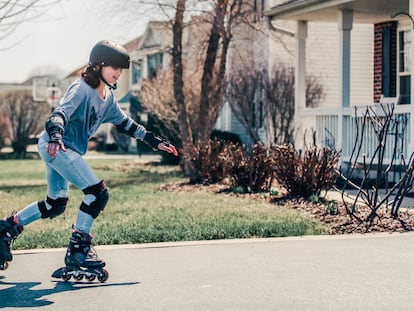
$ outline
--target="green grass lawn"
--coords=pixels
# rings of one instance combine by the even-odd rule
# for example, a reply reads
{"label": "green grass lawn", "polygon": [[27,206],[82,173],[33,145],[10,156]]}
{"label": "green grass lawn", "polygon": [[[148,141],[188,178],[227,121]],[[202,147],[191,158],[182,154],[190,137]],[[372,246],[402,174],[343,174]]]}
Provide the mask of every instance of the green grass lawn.
{"label": "green grass lawn", "polygon": [[[167,183],[177,183],[186,181],[177,167],[165,166],[152,166],[139,164],[130,159],[111,160],[88,160],[98,177],[105,180],[109,188],[110,198],[108,205],[96,220],[93,227],[94,244],[119,244],[198,240],[224,239],[258,237],[270,237],[324,234],[324,228],[322,224],[299,212],[259,200],[247,199],[222,193],[218,194],[204,190],[184,191],[159,191],[160,186]],[[20,210],[29,203],[43,199],[46,194],[46,186],[43,162],[39,160],[0,160],[0,217],[9,216],[13,210]],[[23,234],[14,242],[15,249],[62,247],[67,245],[72,225],[76,218],[77,211],[83,196],[81,190],[71,187],[68,207],[64,214],[52,220],[41,220],[26,227]]]}

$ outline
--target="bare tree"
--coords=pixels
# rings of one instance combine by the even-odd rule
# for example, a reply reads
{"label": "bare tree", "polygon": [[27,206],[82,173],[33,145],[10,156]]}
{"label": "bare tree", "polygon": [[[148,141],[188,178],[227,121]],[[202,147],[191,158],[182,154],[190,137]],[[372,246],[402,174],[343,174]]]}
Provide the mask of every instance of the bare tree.
{"label": "bare tree", "polygon": [[0,103],[8,116],[11,127],[11,144],[14,153],[17,158],[21,158],[25,156],[27,147],[30,142],[30,138],[39,134],[43,128],[48,115],[50,111],[49,105],[45,102],[34,102],[30,92],[20,91],[15,91],[0,95]]}
{"label": "bare tree", "polygon": [[[227,60],[227,56],[232,38],[232,31],[234,26],[244,18],[244,15],[251,13],[250,7],[245,4],[250,1],[236,0],[218,0],[214,2],[211,19],[211,27],[208,33],[207,46],[205,50],[201,81],[201,89],[198,116],[198,129],[186,129],[182,135],[188,135],[192,133],[195,139],[192,145],[183,149],[184,155],[184,161],[189,161],[184,165],[188,170],[190,181],[194,183],[203,182],[204,171],[203,161],[210,158],[210,136],[217,118],[222,102],[222,97],[224,88]],[[183,16],[177,13],[173,36],[179,40],[174,40],[173,50],[180,51],[180,40],[182,29],[180,20]],[[179,65],[181,56],[177,53],[174,63],[174,77],[177,83],[173,86],[180,88],[184,87],[180,83],[179,78],[181,74]],[[185,10],[185,0],[178,0],[177,4],[177,9]],[[183,115],[188,115],[188,112],[184,110],[186,105],[178,106],[179,112]],[[174,95],[179,95],[180,91],[176,91]],[[191,142],[190,138],[184,140]],[[176,98],[177,101],[182,99]]]}
{"label": "bare tree", "polygon": [[[294,115],[294,68],[280,65],[270,73],[265,69],[253,69],[246,67],[244,69],[234,72],[230,75],[229,82],[226,88],[226,98],[234,114],[244,127],[249,134],[250,138],[255,142],[260,141],[259,130],[261,127],[265,127],[266,119],[271,123],[267,126],[268,136],[272,138],[272,143],[277,144],[284,144],[293,143],[294,127],[293,121]],[[308,76],[306,80],[307,91],[306,89],[307,107],[316,107],[324,95],[322,86],[318,81],[316,77]]]}
{"label": "bare tree", "polygon": [[[176,129],[179,128],[177,116],[177,104],[174,99],[173,76],[172,70],[168,70],[159,73],[156,78],[143,80],[141,82],[138,94],[139,99],[150,113],[155,115],[160,120],[163,122],[165,127],[169,129],[170,132],[167,138],[173,140],[173,143],[177,143],[173,137],[181,136]],[[179,142],[179,146],[183,143]],[[188,97],[191,97],[188,92]]]}
{"label": "bare tree", "polygon": [[0,150],[6,146],[7,140],[11,135],[11,129],[10,122],[8,118],[8,116],[4,108],[0,106]]}
{"label": "bare tree", "polygon": [[263,88],[263,74],[267,74],[263,70],[259,69],[251,71],[244,69],[246,70],[239,70],[232,73],[228,80],[228,83],[226,87],[226,99],[230,106],[233,113],[248,133],[253,142],[256,143],[260,141],[259,131],[263,117],[261,112],[263,107],[259,107],[263,104],[262,92]]}
{"label": "bare tree", "polygon": [[184,23],[184,14],[186,7],[186,0],[178,0],[177,5],[175,18],[173,22],[173,44],[172,55],[173,73],[174,95],[177,107],[177,114],[179,127],[182,139],[182,148],[184,152],[183,162],[184,170],[187,174],[191,174],[191,169],[189,157],[191,158],[192,152],[191,147],[193,144],[193,140],[188,112],[185,101],[183,74],[182,49],[183,51],[182,42]]}
{"label": "bare tree", "polygon": [[[191,182],[202,182],[203,159],[209,158],[209,152],[210,137],[221,106],[224,89],[227,64],[227,56],[233,36],[233,28],[240,24],[250,22],[248,16],[254,12],[252,0],[212,0],[204,1],[182,0],[171,1],[161,0],[149,1],[136,1],[132,4],[155,4],[159,9],[170,21],[173,34],[172,51],[173,89],[174,103],[170,100],[169,104],[175,105],[178,123],[183,144],[181,152],[184,168]],[[205,25],[202,31],[202,43],[197,46],[197,50],[191,50],[199,57],[198,62],[187,60],[188,54],[184,52],[183,37],[185,27],[190,27],[186,20],[189,14],[198,14],[197,23]],[[187,98],[185,88],[190,80],[195,89],[199,90],[199,100],[195,103],[193,98]],[[195,128],[191,120],[197,120]],[[196,72],[196,77],[190,77]]]}
{"label": "bare tree", "polygon": [[[25,22],[36,20],[43,15],[49,10],[51,6],[55,5],[61,2],[61,0],[5,0],[0,3],[0,40],[4,39],[12,34],[16,29],[20,25]],[[2,49],[6,49],[10,47],[2,47]]]}
{"label": "bare tree", "polygon": [[267,102],[265,115],[270,119],[272,133],[269,133],[273,139],[273,143],[278,144],[286,144],[293,143],[294,127],[293,121],[294,117],[294,68],[280,67],[274,70],[271,75],[266,77],[264,85],[266,102]]}
{"label": "bare tree", "polygon": [[30,77],[47,76],[51,76],[57,78],[55,79],[60,79],[64,78],[66,73],[60,68],[56,66],[50,65],[40,65],[42,66],[38,66],[31,70],[29,74],[27,75]]}
{"label": "bare tree", "polygon": [[[397,219],[402,200],[407,193],[412,190],[414,178],[414,152],[407,161],[401,153],[401,148],[404,143],[402,139],[408,121],[406,116],[394,114],[394,104],[387,105],[383,104],[377,106],[355,107],[355,142],[350,157],[350,167],[340,175],[344,181],[342,196],[346,210],[350,216],[366,224],[367,229],[371,226],[376,218],[381,216],[380,210],[385,208],[390,211],[390,216]],[[400,163],[405,170],[392,186],[388,187],[388,176],[392,173],[391,169]],[[361,202],[370,208],[370,214],[364,215],[358,212],[357,205]],[[372,139],[368,133],[374,133],[374,140],[372,148],[368,148],[366,142]],[[348,188],[356,190],[354,199],[349,201]],[[358,167],[362,174],[357,173]],[[379,191],[385,188],[385,192]],[[385,162],[388,157],[388,163]],[[394,199],[390,199],[394,195]]]}

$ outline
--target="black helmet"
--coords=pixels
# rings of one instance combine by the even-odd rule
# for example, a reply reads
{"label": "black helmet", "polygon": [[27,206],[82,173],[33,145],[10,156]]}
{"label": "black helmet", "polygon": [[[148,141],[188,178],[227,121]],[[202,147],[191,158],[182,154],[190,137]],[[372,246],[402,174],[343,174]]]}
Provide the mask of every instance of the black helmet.
{"label": "black helmet", "polygon": [[104,40],[99,42],[92,48],[89,59],[89,65],[92,66],[98,64],[104,66],[109,66],[128,69],[129,68],[130,60],[129,55],[126,49],[122,46],[112,41],[108,40]]}

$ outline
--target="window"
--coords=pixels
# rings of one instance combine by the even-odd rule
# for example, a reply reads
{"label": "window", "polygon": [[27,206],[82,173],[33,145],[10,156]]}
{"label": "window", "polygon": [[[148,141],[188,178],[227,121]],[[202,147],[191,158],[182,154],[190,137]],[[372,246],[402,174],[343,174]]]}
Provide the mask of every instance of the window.
{"label": "window", "polygon": [[162,66],[163,56],[162,52],[157,54],[149,55],[148,58],[148,78],[155,78],[157,75],[158,70],[160,70]]}
{"label": "window", "polygon": [[131,64],[131,71],[132,69],[131,76],[131,84],[137,84],[142,77],[142,60],[137,60],[139,61],[133,61]]}
{"label": "window", "polygon": [[399,78],[399,82],[400,104],[410,104],[410,88],[411,82],[410,84],[411,77],[410,73],[411,67],[410,57],[411,35],[411,31],[409,30],[399,31],[399,73],[398,71]]}

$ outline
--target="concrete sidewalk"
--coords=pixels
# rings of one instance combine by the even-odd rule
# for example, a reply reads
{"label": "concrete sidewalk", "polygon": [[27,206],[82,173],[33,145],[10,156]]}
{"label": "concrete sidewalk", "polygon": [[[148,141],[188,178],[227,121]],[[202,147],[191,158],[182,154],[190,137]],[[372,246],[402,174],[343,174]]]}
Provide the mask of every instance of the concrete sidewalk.
{"label": "concrete sidewalk", "polygon": [[49,275],[62,264],[65,249],[22,251],[15,252],[15,257],[8,270],[0,272],[0,309],[11,310],[18,308],[28,308],[39,310],[173,310],[181,311],[208,310],[304,310],[308,311],[337,310],[414,310],[414,233],[399,234],[378,234],[335,236],[312,236],[288,238],[147,244],[139,245],[97,247],[99,255],[106,260],[110,276],[106,283],[64,282],[52,279]]}

